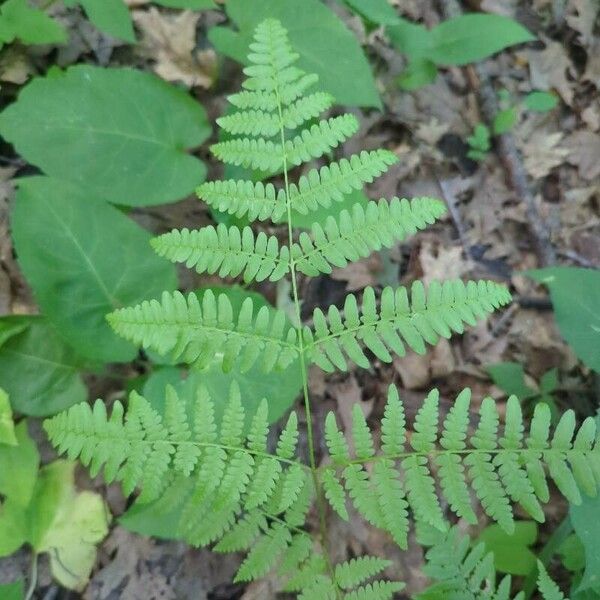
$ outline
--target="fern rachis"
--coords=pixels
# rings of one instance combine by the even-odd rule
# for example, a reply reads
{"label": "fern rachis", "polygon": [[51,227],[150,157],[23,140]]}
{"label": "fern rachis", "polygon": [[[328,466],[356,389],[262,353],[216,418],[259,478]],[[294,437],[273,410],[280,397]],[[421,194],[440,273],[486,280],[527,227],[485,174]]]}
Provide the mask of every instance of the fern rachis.
{"label": "fern rachis", "polygon": [[[427,345],[458,332],[511,300],[507,288],[494,282],[448,282],[364,291],[361,298],[348,294],[342,309],[314,310],[310,326],[301,324],[299,275],[316,276],[390,246],[433,223],[446,212],[442,203],[431,198],[381,200],[342,211],[296,236],[293,218],[332,206],[388,169],[397,159],[387,149],[366,152],[309,170],[295,183],[289,181],[289,169],[329,154],[358,129],[355,116],[343,115],[314,122],[334,101],[328,94],[308,91],[317,79],[297,68],[284,28],[272,19],[257,26],[242,91],[228,99],[238,110],[217,122],[234,137],[211,147],[215,156],[226,162],[282,175],[283,187],[251,181],[218,181],[201,184],[197,194],[215,209],[253,221],[287,222],[287,244],[261,231],[222,225],[172,231],[152,240],[158,254],[204,273],[243,278],[245,282],[290,278],[296,325],[282,311],[256,310],[249,298],[235,311],[227,295],[165,293],[162,298],[112,312],[108,318],[115,331],[133,342],[200,369],[219,359],[225,372],[235,365],[243,372],[258,364],[265,373],[297,363],[302,375],[309,464],[297,459],[298,416],[292,412],[275,446],[268,445],[268,401],[264,400],[254,415],[245,415],[239,388],[234,384],[221,423],[215,422],[213,401],[203,387],[190,404],[168,388],[164,413],[157,412],[147,400],[133,392],[126,409],[117,401],[109,417],[103,403],[76,406],[46,422],[47,433],[57,448],[110,479],[120,480],[126,493],[141,489],[140,502],[170,497],[167,489],[183,480],[192,482],[183,500],[180,535],[194,545],[215,544],[215,551],[247,551],[236,580],[248,582],[277,567],[285,589],[307,599],[389,599],[403,584],[373,579],[389,565],[381,557],[360,557],[335,566],[330,558],[327,535],[328,508],[345,520],[353,508],[374,526],[385,530],[398,545],[406,548],[410,523],[436,528],[449,544],[455,544],[446,516],[449,511],[471,523],[476,521],[475,499],[486,514],[509,532],[513,526],[513,504],[518,504],[535,519],[544,520],[541,503],[548,501],[548,476],[571,502],[580,501],[580,490],[594,494],[600,479],[600,456],[595,444],[595,423],[586,419],[575,437],[574,414],[566,412],[551,438],[549,410],[542,404],[536,409],[527,437],[517,398],[510,398],[503,427],[494,400],[484,399],[475,431],[469,431],[470,391],[462,392],[442,422],[436,390],[426,396],[409,433],[403,404],[394,385],[390,387],[378,441],[357,406],[352,412],[352,431],[341,432],[332,413],[327,416],[323,429],[331,461],[318,465],[307,373],[311,362],[326,371],[346,370],[349,361],[366,368],[375,359],[386,363],[410,350],[424,354]],[[321,538],[316,545],[304,527],[311,504],[316,503]],[[484,565],[471,576],[483,587],[489,561],[477,548],[471,562]],[[508,598],[510,580],[503,581],[497,594],[475,598]],[[460,545],[458,569],[468,552]]]}

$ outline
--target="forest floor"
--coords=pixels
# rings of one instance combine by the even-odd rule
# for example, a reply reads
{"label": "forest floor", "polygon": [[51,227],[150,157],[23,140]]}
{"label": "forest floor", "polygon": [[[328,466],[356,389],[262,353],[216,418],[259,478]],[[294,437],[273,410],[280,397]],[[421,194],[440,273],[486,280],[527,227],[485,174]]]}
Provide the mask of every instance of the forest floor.
{"label": "forest floor", "polygon": [[[433,387],[439,387],[446,408],[461,388],[470,387],[476,400],[488,394],[503,400],[507,395],[492,383],[487,366],[512,360],[523,365],[527,384],[535,389],[544,373],[556,367],[559,381],[553,397],[560,408],[575,407],[580,417],[594,413],[600,400],[598,381],[580,364],[558,332],[546,291],[521,273],[541,266],[548,257],[535,241],[534,228],[522,190],[517,189],[497,143],[479,163],[468,158],[466,139],[485,117],[481,109],[484,76],[516,104],[531,90],[552,90],[561,100],[556,108],[543,114],[520,109],[512,134],[522,160],[528,193],[556,255],[556,264],[600,268],[600,38],[592,32],[599,8],[596,0],[481,0],[479,8],[516,18],[539,40],[485,61],[482,68],[444,68],[433,84],[413,92],[400,91],[395,80],[406,62],[378,30],[367,32],[361,20],[335,7],[362,42],[375,72],[384,103],[383,111],[353,111],[361,120],[361,131],[342,149],[344,154],[383,146],[396,152],[401,161],[366,190],[369,198],[430,196],[442,198],[452,210],[440,224],[394,248],[300,285],[305,310],[338,302],[348,293],[368,286],[409,284],[414,280],[489,278],[510,283],[516,298],[511,307],[451,341],[444,340],[425,356],[411,354],[390,364],[374,362],[373,368],[328,376],[312,371],[310,389],[319,422],[329,410],[336,410],[341,423],[349,423],[349,405],[360,401],[367,416],[381,417],[387,385],[396,382],[409,409]],[[32,75],[45,72],[50,63],[63,67],[80,61],[109,67],[129,65],[152,71],[191,90],[207,110],[211,122],[222,112],[226,95],[236,89],[240,80],[239,66],[216,56],[205,36],[208,27],[225,20],[221,11],[190,13],[157,8],[142,0],[130,0],[141,44],[125,46],[100,34],[72,10],[62,16],[73,32],[69,45],[60,49],[14,47],[3,54],[1,103],[9,103]],[[275,596],[269,579],[247,586],[230,584],[240,558],[191,549],[180,543],[151,540],[115,526],[101,547],[97,566],[84,596],[85,600],[268,599]],[[0,164],[0,314],[32,314],[38,310],[14,260],[8,229],[7,210],[14,192],[14,178],[27,174],[17,158]],[[366,526],[360,519],[334,525],[335,552],[340,555],[368,553],[393,557],[399,578],[407,582],[407,596],[423,587],[422,551],[414,542],[407,553],[398,552],[384,535]],[[162,232],[174,227],[197,227],[212,220],[206,208],[193,197],[170,206],[135,210],[135,218],[151,231]],[[432,27],[445,16],[435,0],[395,0],[404,16]],[[553,497],[537,542],[541,546],[566,513],[566,502]],[[38,596],[47,600],[80,597],[52,585],[47,567],[42,561]],[[94,482],[104,495],[114,515],[122,514],[127,504],[117,489]],[[3,563],[1,569],[27,570],[29,557],[23,552]],[[210,159],[207,147],[212,139],[196,151],[209,165],[209,179],[219,177],[221,168]],[[181,271],[181,284],[189,289],[212,280]],[[251,286],[276,303],[276,289],[269,283]],[[104,382],[91,384],[98,397],[117,392]],[[560,570],[552,573],[560,583]]]}

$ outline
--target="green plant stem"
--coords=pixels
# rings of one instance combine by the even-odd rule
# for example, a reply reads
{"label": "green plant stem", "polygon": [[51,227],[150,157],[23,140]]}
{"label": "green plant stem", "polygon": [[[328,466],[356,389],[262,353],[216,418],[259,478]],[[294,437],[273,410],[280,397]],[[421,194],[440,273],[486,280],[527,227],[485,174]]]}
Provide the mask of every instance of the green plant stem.
{"label": "green plant stem", "polygon": [[[335,582],[333,565],[329,553],[327,541],[326,509],[319,476],[315,450],[312,413],[308,389],[308,377],[302,328],[301,313],[296,273],[296,265],[292,254],[293,238],[291,199],[289,188],[287,157],[285,146],[285,134],[281,101],[278,86],[276,86],[275,91],[277,102],[281,145],[283,153],[283,168],[288,230],[288,244],[290,256],[290,270],[293,298],[296,316],[296,323],[299,357],[301,372],[307,432],[310,467],[315,490],[316,501],[319,518],[320,539],[323,552],[332,581]],[[336,595],[341,598],[340,590],[336,587]]]}
{"label": "green plant stem", "polygon": [[28,588],[24,597],[24,600],[31,600],[35,591],[37,584],[38,560],[38,556],[36,552],[33,552],[32,557],[30,577]]}

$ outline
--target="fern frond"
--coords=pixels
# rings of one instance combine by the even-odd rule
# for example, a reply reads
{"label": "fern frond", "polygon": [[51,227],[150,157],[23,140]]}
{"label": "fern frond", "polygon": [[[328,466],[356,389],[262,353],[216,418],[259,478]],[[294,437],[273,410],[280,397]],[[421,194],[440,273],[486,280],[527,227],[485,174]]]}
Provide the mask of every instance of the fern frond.
{"label": "fern frond", "polygon": [[[461,535],[457,527],[453,527],[443,535],[438,534],[436,542],[426,553],[426,559],[427,563],[423,569],[424,573],[437,582],[418,596],[416,600],[431,598],[442,598],[450,600],[510,600],[511,576],[505,576],[497,586],[496,579],[496,573],[492,552],[487,552],[483,543],[471,548],[469,537]],[[523,600],[525,594],[521,591],[513,600]]]}
{"label": "fern frond", "polygon": [[[516,441],[522,438],[523,426],[521,413],[513,408],[517,398],[510,399],[502,436],[496,406],[492,398],[485,398],[481,405],[479,423],[474,433],[468,437],[470,390],[461,392],[440,429],[438,395],[436,389],[429,394],[417,412],[408,448],[404,428],[404,412],[395,387],[390,386],[382,427],[381,450],[377,452],[360,407],[353,408],[351,435],[355,450],[351,453],[342,432],[338,429],[333,412],[327,415],[325,427],[326,440],[333,462],[322,468],[321,478],[328,499],[336,512],[344,514],[347,493],[355,508],[366,520],[390,533],[398,545],[405,548],[409,526],[409,507],[415,521],[446,532],[447,523],[441,508],[440,497],[444,499],[453,513],[476,521],[471,502],[472,490],[489,517],[510,533],[513,527],[512,503],[519,503],[534,518],[543,520],[543,513],[532,499],[534,486],[527,466],[533,456],[540,466],[541,474],[536,471],[532,477],[551,478],[564,495],[575,496],[580,491],[595,493],[598,485],[594,474],[600,466],[593,419],[586,419],[572,442],[575,431],[570,411],[564,414],[556,428],[551,444],[541,444],[540,433],[548,439],[547,408],[537,408],[531,423],[529,438],[522,444]],[[374,463],[371,470],[365,468],[366,463]],[[563,465],[557,472],[556,463]],[[438,496],[436,480],[441,490]]]}
{"label": "fern frond", "polygon": [[88,404],[79,404],[45,422],[44,426],[50,440],[61,453],[66,452],[71,459],[78,459],[96,474],[103,468],[106,481],[119,480],[128,495],[136,488],[142,489],[140,499],[151,501],[160,496],[173,477],[182,475],[194,482],[192,494],[184,503],[179,531],[188,542],[201,546],[217,541],[216,550],[224,552],[250,550],[237,575],[237,580],[246,581],[263,575],[281,561],[282,567],[293,575],[310,554],[311,541],[308,535],[296,530],[304,524],[315,493],[308,469],[294,459],[298,437],[296,416],[293,412],[278,441],[276,455],[267,453],[268,420],[266,400],[262,402],[250,421],[247,435],[245,426],[247,421],[238,386],[234,383],[231,387],[229,398],[217,436],[213,402],[205,388],[200,386],[190,416],[173,388],[168,388],[163,418],[146,399],[134,392],[130,396],[127,412],[117,400],[109,417],[102,401],[98,400],[92,409]]}
{"label": "fern frond", "polygon": [[278,190],[270,183],[264,184],[260,182],[227,180],[206,182],[199,186],[196,191],[197,195],[208,204],[220,212],[226,212],[239,218],[244,217],[252,221],[256,219],[263,221],[267,219],[278,221],[282,218],[286,211],[285,194],[283,190]]}
{"label": "fern frond", "polygon": [[542,562],[538,560],[537,562],[538,570],[537,586],[544,600],[568,600],[561,591],[557,584],[551,579]]}
{"label": "fern frond", "polygon": [[263,371],[268,372],[276,368],[285,368],[299,355],[296,340],[296,330],[288,325],[287,318],[282,311],[272,311],[263,306],[255,315],[252,300],[247,297],[235,319],[230,301],[224,293],[216,297],[209,289],[200,300],[192,292],[186,298],[179,292],[163,293],[162,301],[145,301],[137,306],[119,309],[108,315],[108,321],[118,334],[134,343],[164,355],[170,353],[177,359],[201,367],[211,362],[217,354],[222,355],[222,366],[225,371],[230,370],[235,362],[244,373],[259,359]]}
{"label": "fern frond", "polygon": [[396,155],[387,150],[380,149],[353,155],[348,159],[343,158],[338,162],[333,162],[318,169],[312,169],[305,175],[301,176],[297,184],[290,183],[290,200],[292,208],[303,215],[315,210],[320,206],[327,208],[334,202],[341,202],[346,194],[363,189],[364,183],[370,183],[377,177],[387,171],[388,167],[398,161]]}
{"label": "fern frond", "polygon": [[333,267],[345,267],[349,262],[353,262],[385,247],[389,248],[399,241],[432,223],[445,212],[445,205],[437,200],[429,198],[418,198],[410,200],[395,198],[388,202],[382,199],[377,203],[371,202],[365,207],[357,202],[352,208],[352,212],[343,209],[336,220],[332,215],[328,217],[323,227],[318,223],[313,224],[310,236],[304,231],[299,235],[299,241],[292,246],[292,256],[300,272],[313,276],[323,273],[331,273]]}
{"label": "fern frond", "polygon": [[433,282],[426,291],[422,283],[418,281],[412,285],[410,299],[406,288],[402,287],[395,289],[388,287],[383,290],[378,310],[373,288],[365,288],[360,311],[355,296],[351,294],[346,298],[343,318],[336,306],[330,306],[327,317],[317,308],[313,313],[314,332],[306,326],[304,330],[305,345],[309,358],[329,373],[335,369],[347,370],[345,355],[361,367],[367,368],[370,364],[359,343],[363,344],[379,359],[385,362],[392,362],[390,350],[401,357],[405,354],[405,344],[419,354],[425,353],[425,343],[434,344],[442,337],[449,338],[453,332],[463,333],[465,324],[475,325],[477,319],[510,301],[511,296],[506,287],[491,281],[467,282],[457,281]]}
{"label": "fern frond", "polygon": [[242,273],[245,282],[269,280],[277,281],[289,272],[289,251],[287,245],[280,248],[278,239],[274,236],[268,236],[262,231],[255,236],[250,227],[241,228],[220,224],[216,227],[208,226],[198,230],[174,230],[151,240],[151,244],[158,254],[176,263],[183,263],[189,268],[194,268],[199,273],[217,273],[221,277],[236,277]]}

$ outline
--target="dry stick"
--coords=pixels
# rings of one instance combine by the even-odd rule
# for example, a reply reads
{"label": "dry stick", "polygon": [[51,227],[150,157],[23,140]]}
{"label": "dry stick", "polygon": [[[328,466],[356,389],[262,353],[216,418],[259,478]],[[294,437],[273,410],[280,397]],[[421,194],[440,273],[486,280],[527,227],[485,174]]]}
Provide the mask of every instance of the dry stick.
{"label": "dry stick", "polygon": [[[548,266],[556,263],[556,253],[550,239],[549,232],[537,208],[534,197],[529,187],[521,155],[516,145],[514,137],[510,131],[497,136],[498,149],[501,160],[506,170],[510,184],[524,205],[530,229],[538,258],[542,266]],[[479,99],[482,113],[486,121],[491,125],[499,110],[495,91],[482,62],[467,70],[473,88],[479,89]],[[452,18],[458,16],[462,13],[460,6],[456,0],[440,0],[441,8],[447,18]]]}

